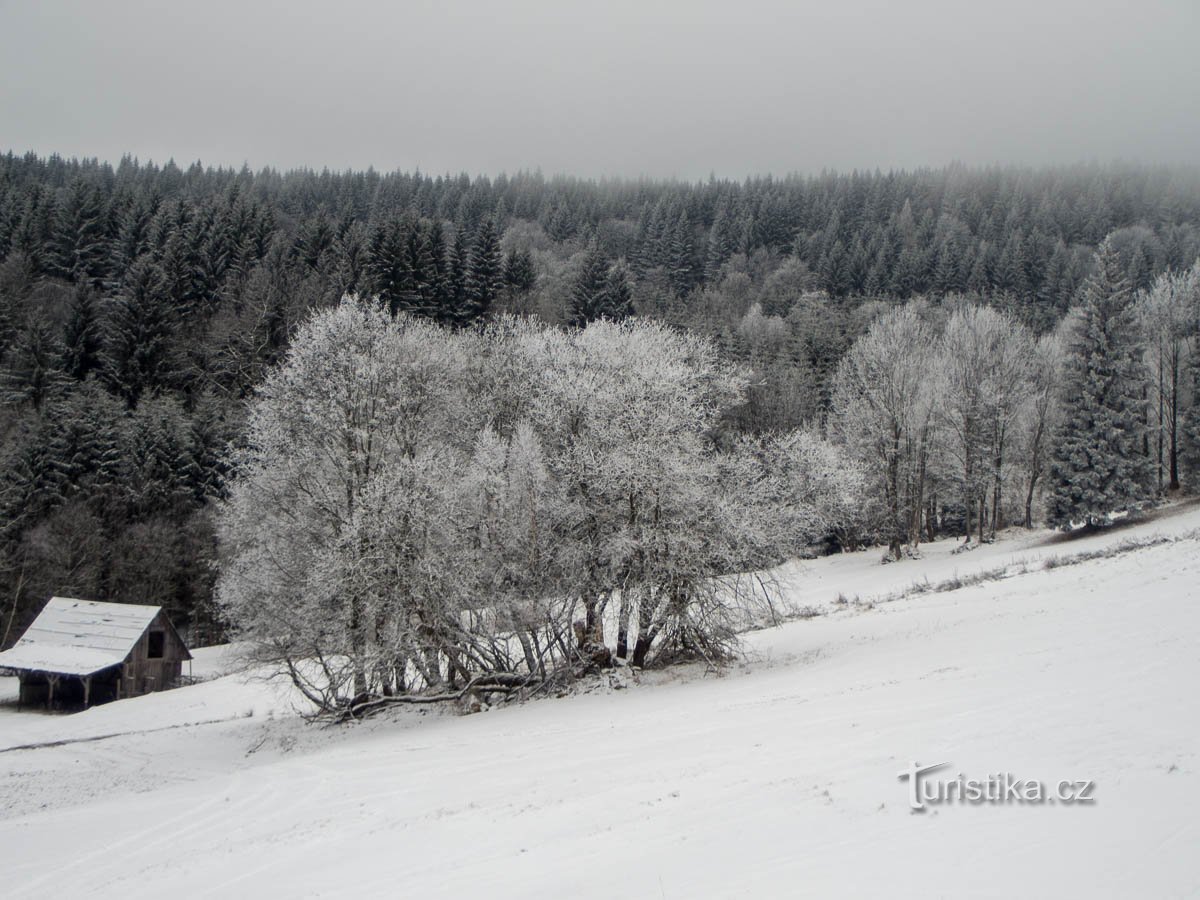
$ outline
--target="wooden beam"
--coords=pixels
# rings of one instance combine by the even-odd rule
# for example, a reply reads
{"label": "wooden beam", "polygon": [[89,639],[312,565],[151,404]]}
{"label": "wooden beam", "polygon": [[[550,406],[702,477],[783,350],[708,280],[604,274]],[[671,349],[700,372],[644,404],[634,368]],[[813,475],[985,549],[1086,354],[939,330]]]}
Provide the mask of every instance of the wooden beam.
{"label": "wooden beam", "polygon": [[90,704],[90,696],[91,676],[89,675],[83,678],[84,696],[84,705],[86,709]]}

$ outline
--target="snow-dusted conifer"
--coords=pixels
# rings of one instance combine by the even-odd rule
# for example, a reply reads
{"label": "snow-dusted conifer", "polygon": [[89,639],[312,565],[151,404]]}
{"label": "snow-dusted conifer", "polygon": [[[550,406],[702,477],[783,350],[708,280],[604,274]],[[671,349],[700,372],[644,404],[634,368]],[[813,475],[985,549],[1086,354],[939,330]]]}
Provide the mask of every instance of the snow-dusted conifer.
{"label": "snow-dusted conifer", "polygon": [[1056,437],[1050,470],[1047,521],[1053,527],[1066,529],[1076,524],[1106,525],[1113,514],[1136,510],[1150,502],[1153,492],[1153,467],[1145,446],[1146,381],[1141,340],[1129,285],[1122,270],[1119,255],[1110,241],[1104,241],[1097,255],[1097,270],[1087,283],[1074,324],[1064,370],[1064,418]]}

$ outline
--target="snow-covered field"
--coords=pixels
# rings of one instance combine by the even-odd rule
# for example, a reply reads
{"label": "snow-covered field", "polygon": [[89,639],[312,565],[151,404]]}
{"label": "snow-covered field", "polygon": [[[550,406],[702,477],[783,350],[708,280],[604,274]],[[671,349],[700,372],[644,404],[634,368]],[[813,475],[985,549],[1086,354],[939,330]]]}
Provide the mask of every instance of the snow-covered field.
{"label": "snow-covered field", "polygon": [[[689,668],[645,676],[640,684],[467,715],[412,711],[341,730],[304,724],[287,689],[235,672],[205,683],[67,716],[15,711],[13,679],[0,679],[0,894],[6,897],[476,896],[500,897],[1049,896],[1167,897],[1200,895],[1197,749],[1200,745],[1200,542],[1200,509],[1189,507],[1141,525],[1066,542],[1043,533],[1025,534],[957,556],[949,540],[926,548],[924,559],[880,567],[878,550],[813,561],[785,572],[790,603],[831,612],[747,635],[748,658],[721,676]],[[1024,779],[1095,781],[1095,804],[1086,805],[943,805],[912,813],[899,772],[913,763],[951,762],[945,772],[979,779],[1002,771]],[[838,594],[864,601],[928,581],[1026,562],[1030,572],[950,592],[923,594],[869,608],[836,604]],[[1044,571],[1035,563],[1153,534],[1180,535],[1181,541]],[[215,674],[236,667],[236,654],[217,649],[199,652],[196,673]]]}

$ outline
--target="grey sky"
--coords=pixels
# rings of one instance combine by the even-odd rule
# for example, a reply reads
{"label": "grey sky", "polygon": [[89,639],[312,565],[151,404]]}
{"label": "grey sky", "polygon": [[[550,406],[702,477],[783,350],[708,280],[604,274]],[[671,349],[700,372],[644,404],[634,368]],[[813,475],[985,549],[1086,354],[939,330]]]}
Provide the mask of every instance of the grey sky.
{"label": "grey sky", "polygon": [[297,165],[485,173],[529,169],[585,175],[738,176],[755,173],[973,163],[1136,159],[1151,162],[1200,160],[1200,0],[825,0],[697,2],[528,0],[485,2],[173,2],[0,2],[0,148],[116,159],[125,151],[146,159],[289,168]]}

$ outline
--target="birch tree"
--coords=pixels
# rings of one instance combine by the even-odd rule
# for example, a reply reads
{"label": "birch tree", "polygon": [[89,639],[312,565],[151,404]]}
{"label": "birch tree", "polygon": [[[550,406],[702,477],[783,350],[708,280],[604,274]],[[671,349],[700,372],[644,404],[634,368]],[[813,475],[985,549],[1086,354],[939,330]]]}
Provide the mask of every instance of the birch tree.
{"label": "birch tree", "polygon": [[1024,527],[1032,528],[1035,495],[1046,472],[1051,441],[1061,414],[1061,388],[1063,357],[1063,338],[1059,331],[1039,338],[1032,352],[1028,398],[1023,408],[1019,422],[1019,443],[1024,481]]}
{"label": "birch tree", "polygon": [[926,428],[932,400],[930,377],[935,332],[920,314],[920,304],[910,304],[881,316],[843,357],[835,377],[829,429],[835,440],[866,467],[871,483],[883,501],[885,512],[884,534],[891,558],[900,559],[904,543],[910,538],[912,520],[922,507],[921,496],[905,496],[905,472],[919,470],[928,445]]}
{"label": "birch tree", "polygon": [[1181,395],[1186,389],[1186,368],[1192,348],[1191,343],[1200,311],[1200,265],[1183,272],[1166,272],[1158,277],[1149,290],[1139,296],[1137,303],[1139,317],[1145,337],[1146,361],[1152,386],[1150,413],[1154,423],[1152,429],[1157,469],[1157,489],[1177,490],[1180,486],[1179,467],[1180,420],[1182,413]]}

